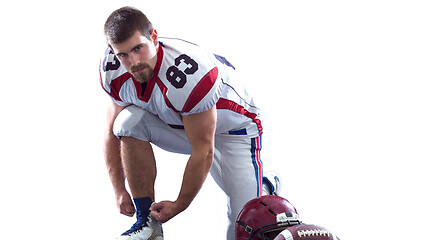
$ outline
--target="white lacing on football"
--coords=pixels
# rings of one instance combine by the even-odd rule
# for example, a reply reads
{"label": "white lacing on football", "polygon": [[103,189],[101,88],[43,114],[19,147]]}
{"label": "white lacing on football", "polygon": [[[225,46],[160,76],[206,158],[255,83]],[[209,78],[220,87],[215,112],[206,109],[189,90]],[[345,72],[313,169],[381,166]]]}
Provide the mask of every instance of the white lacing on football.
{"label": "white lacing on football", "polygon": [[302,230],[297,233],[299,237],[303,237],[316,236],[330,236],[330,232],[329,232],[325,230],[317,229],[313,229],[311,230]]}

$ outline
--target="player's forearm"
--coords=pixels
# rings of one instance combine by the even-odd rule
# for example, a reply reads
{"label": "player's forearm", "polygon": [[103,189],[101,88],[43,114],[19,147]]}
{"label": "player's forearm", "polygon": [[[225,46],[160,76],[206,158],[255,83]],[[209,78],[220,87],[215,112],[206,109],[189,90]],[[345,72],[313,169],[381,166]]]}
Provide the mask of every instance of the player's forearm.
{"label": "player's forearm", "polygon": [[184,210],[188,207],[200,190],[206,178],[212,164],[213,158],[213,147],[209,148],[211,149],[203,153],[197,154],[193,152],[193,153],[188,161],[186,166],[180,193],[176,202],[180,208],[180,212]]}
{"label": "player's forearm", "polygon": [[106,133],[104,141],[104,154],[107,170],[112,184],[114,189],[115,193],[125,190],[125,176],[121,159],[120,150],[120,141],[111,133]]}
{"label": "player's forearm", "polygon": [[182,116],[186,134],[192,146],[192,154],[186,166],[182,185],[180,193],[176,202],[181,211],[188,207],[201,188],[207,176],[213,161],[214,147],[214,135],[215,133],[217,116],[216,107],[212,107],[212,108],[204,112]]}

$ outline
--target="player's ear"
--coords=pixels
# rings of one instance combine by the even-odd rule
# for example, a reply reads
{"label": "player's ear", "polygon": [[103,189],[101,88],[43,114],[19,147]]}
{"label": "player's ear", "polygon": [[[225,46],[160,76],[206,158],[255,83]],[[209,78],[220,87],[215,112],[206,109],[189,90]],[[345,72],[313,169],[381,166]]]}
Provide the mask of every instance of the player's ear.
{"label": "player's ear", "polygon": [[150,37],[156,47],[158,44],[159,44],[157,30],[153,28],[151,31],[150,36]]}

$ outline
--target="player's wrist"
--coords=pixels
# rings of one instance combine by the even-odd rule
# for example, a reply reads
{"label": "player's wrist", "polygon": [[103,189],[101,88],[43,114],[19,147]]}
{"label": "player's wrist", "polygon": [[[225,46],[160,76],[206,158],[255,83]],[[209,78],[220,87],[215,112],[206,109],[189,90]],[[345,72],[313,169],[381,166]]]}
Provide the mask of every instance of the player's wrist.
{"label": "player's wrist", "polygon": [[128,192],[125,186],[114,186],[114,192],[116,196],[120,196],[126,194],[128,194]]}
{"label": "player's wrist", "polygon": [[175,206],[178,213],[182,212],[183,211],[188,208],[189,204],[190,206],[191,201],[183,200],[185,199],[178,198],[175,202]]}

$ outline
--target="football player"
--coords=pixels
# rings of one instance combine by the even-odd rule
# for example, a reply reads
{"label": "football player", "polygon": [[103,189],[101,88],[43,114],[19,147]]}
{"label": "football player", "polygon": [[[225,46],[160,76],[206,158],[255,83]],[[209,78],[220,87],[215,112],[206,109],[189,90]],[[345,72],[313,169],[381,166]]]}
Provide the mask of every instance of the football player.
{"label": "football player", "polygon": [[[262,162],[260,156],[262,145],[262,126],[259,109],[242,84],[243,80],[238,77],[234,67],[225,57],[213,54],[192,43],[179,39],[159,38],[158,33],[146,16],[140,10],[130,7],[123,7],[113,12],[105,22],[104,31],[108,46],[106,53],[100,64],[100,77],[102,88],[112,97],[108,113],[104,148],[106,164],[115,193],[117,205],[122,214],[132,216],[135,211],[137,219],[135,224],[117,239],[163,239],[161,225],[186,209],[197,195],[209,172],[228,197],[228,223],[227,239],[234,240],[235,221],[238,214],[247,201],[262,195]],[[162,201],[155,204],[154,185],[156,174],[156,165],[151,143],[167,151],[190,155],[185,170],[179,194],[175,201]],[[127,178],[130,194],[125,187],[125,179]]]}

